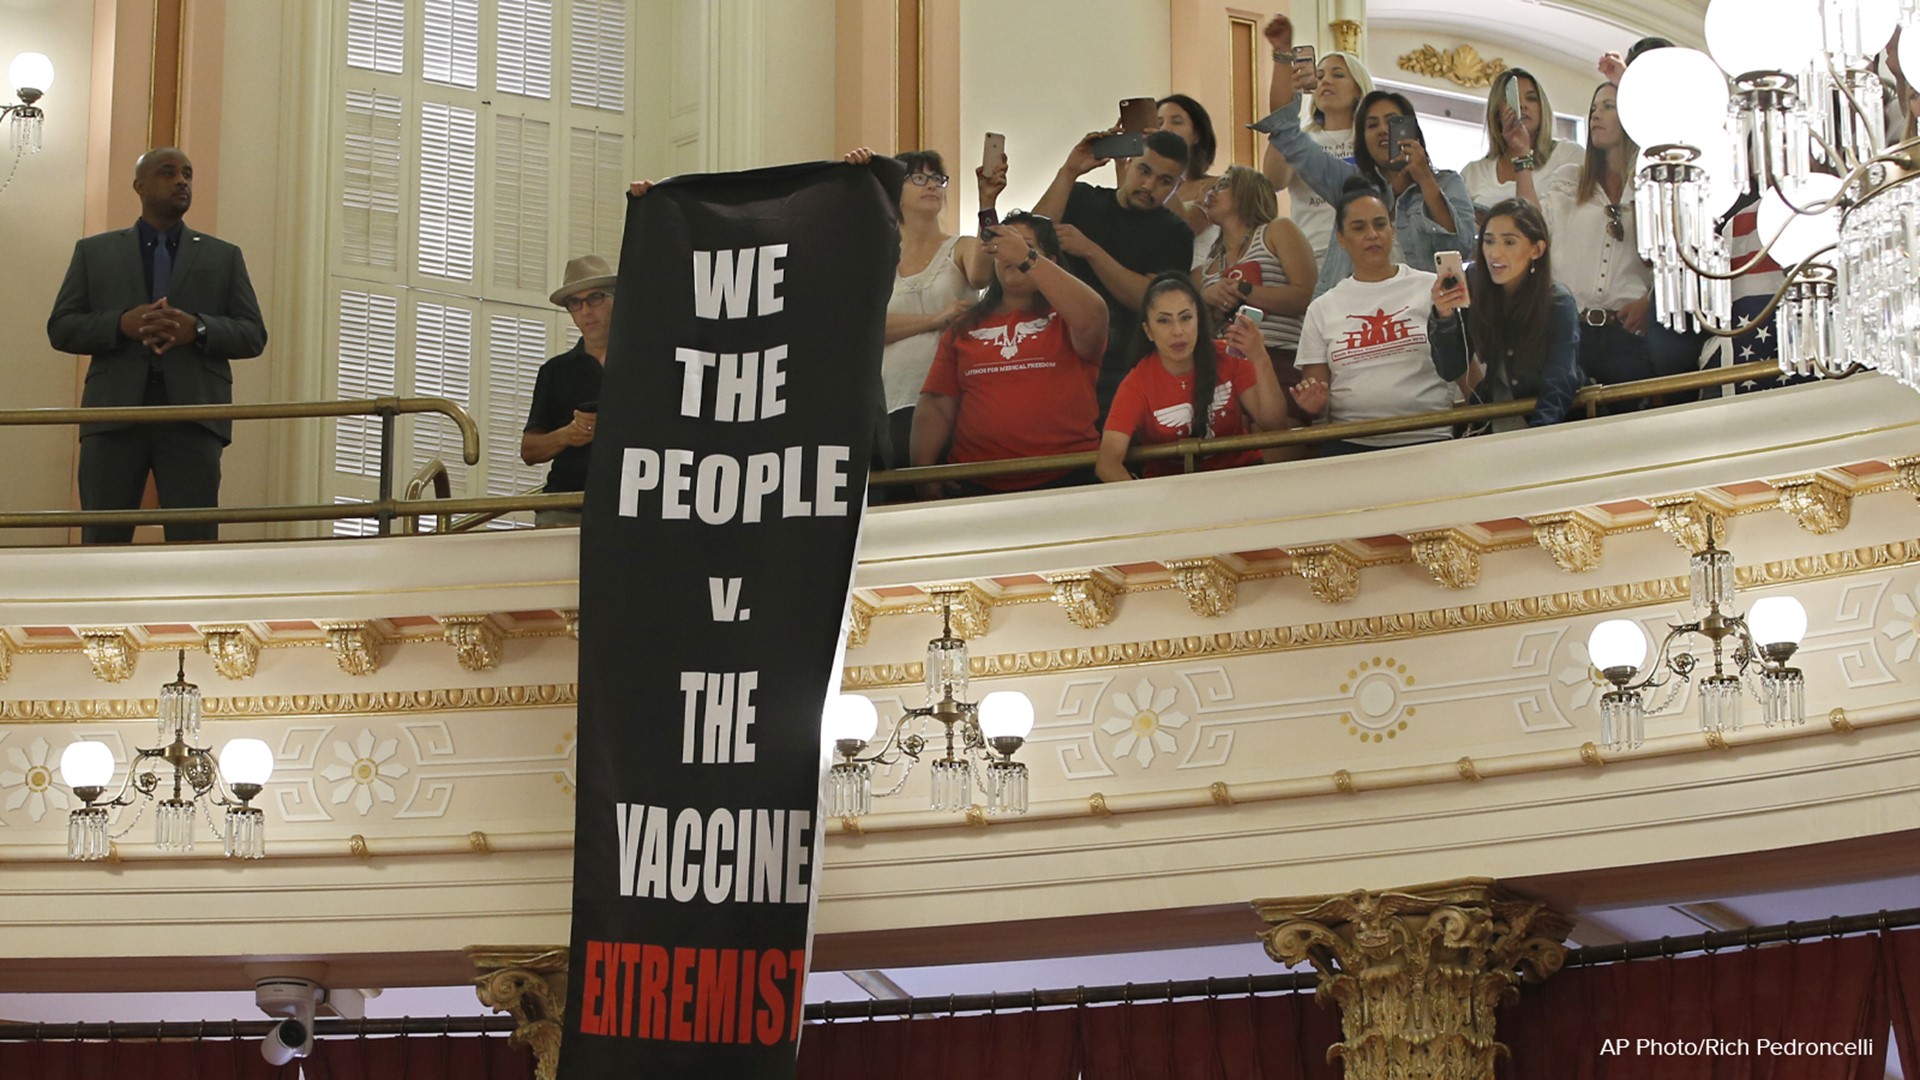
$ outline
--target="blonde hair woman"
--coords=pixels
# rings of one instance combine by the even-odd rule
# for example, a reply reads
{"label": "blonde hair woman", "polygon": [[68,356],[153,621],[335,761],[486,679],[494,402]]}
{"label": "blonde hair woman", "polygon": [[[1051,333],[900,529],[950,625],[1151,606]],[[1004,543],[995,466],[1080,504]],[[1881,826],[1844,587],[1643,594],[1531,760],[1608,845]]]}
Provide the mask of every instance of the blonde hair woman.
{"label": "blonde hair woman", "polygon": [[[1582,148],[1576,143],[1553,138],[1554,115],[1546,90],[1526,69],[1510,68],[1497,75],[1490,86],[1485,115],[1488,148],[1484,157],[1465,166],[1460,173],[1478,213],[1483,215],[1488,208],[1507,199],[1519,198],[1539,206],[1540,201],[1535,191],[1535,176],[1543,179],[1564,166],[1581,162]],[[1517,113],[1508,101],[1509,84],[1516,84],[1520,107]]]}
{"label": "blonde hair woman", "polygon": [[[1376,88],[1364,61],[1350,52],[1329,52],[1319,59],[1312,78],[1304,83],[1301,92],[1312,117],[1303,130],[1331,155],[1352,164],[1355,151],[1355,111],[1359,102]],[[1275,189],[1288,191],[1291,216],[1308,239],[1317,266],[1324,258],[1334,232],[1334,207],[1299,176],[1286,158],[1269,146],[1263,157],[1262,171]],[[1275,64],[1291,65],[1291,54],[1275,48]]]}

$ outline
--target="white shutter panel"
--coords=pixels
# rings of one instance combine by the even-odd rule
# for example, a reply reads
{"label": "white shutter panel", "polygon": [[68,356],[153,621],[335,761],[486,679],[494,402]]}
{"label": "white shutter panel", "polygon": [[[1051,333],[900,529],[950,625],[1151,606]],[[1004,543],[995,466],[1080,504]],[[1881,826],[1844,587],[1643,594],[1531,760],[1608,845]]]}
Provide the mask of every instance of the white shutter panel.
{"label": "white shutter panel", "polygon": [[[470,387],[474,364],[473,313],[468,309],[421,301],[414,304],[414,354],[412,392],[414,396],[449,398],[464,409],[470,409]],[[456,493],[463,489],[467,472],[459,429],[449,420],[436,414],[412,417],[412,450],[409,476],[437,456],[447,466],[451,485]]]}
{"label": "white shutter panel", "polygon": [[421,107],[421,143],[419,173],[419,223],[416,265],[418,272],[465,281],[472,281],[475,234],[477,115],[474,111],[438,102],[424,102]]}
{"label": "white shutter panel", "polygon": [[492,164],[493,225],[492,242],[494,284],[501,287],[547,291],[549,272],[548,237],[552,227],[550,214],[551,126],[545,122],[517,116],[497,116]]}
{"label": "white shutter panel", "polygon": [[403,0],[351,0],[348,6],[347,63],[351,67],[397,75],[403,72],[405,33],[405,9]]}
{"label": "white shutter panel", "polygon": [[342,258],[350,264],[398,270],[400,214],[401,100],[397,96],[362,90],[347,90],[345,101],[342,208]]}
{"label": "white shutter panel", "polygon": [[470,89],[477,88],[479,41],[479,21],[478,0],[424,0],[422,78],[430,82]]}
{"label": "white shutter panel", "polygon": [[496,13],[496,88],[500,92],[544,99],[551,98],[553,7],[551,0],[499,0]]}
{"label": "white shutter panel", "polygon": [[[355,290],[341,290],[339,297],[335,391],[337,398],[347,401],[395,394],[398,300],[392,296]],[[380,474],[380,425],[378,417],[343,417],[335,421],[334,469],[337,473],[377,479]]]}
{"label": "white shutter panel", "polygon": [[624,198],[625,192],[623,140],[619,134],[573,127],[569,133],[569,170],[568,241],[567,258],[593,253],[603,255],[617,267],[624,224]]}
{"label": "white shutter panel", "polygon": [[570,101],[574,106],[622,111],[626,108],[625,62],[626,58],[626,5],[624,0],[573,0],[570,33]]}
{"label": "white shutter panel", "polygon": [[486,492],[490,495],[518,494],[542,482],[545,466],[525,466],[520,457],[520,441],[529,413],[538,370],[548,357],[549,333],[546,321],[494,314],[489,321],[485,412],[482,421],[486,433],[485,466],[487,471]]}
{"label": "white shutter panel", "polygon": [[[349,537],[374,536],[378,534],[378,523],[373,517],[363,518],[342,518],[333,520],[332,535]],[[337,495],[332,499],[335,505],[363,504],[370,501],[366,499]]]}

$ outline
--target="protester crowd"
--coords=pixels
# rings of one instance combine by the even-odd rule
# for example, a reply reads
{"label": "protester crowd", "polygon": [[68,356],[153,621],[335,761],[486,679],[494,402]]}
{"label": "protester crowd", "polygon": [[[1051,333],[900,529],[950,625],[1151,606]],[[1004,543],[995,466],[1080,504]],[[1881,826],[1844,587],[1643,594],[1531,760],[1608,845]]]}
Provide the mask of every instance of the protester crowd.
{"label": "protester crowd", "polygon": [[[1587,146],[1556,138],[1546,89],[1525,69],[1504,70],[1488,88],[1485,155],[1457,173],[1433,166],[1411,101],[1375,85],[1361,58],[1341,51],[1312,60],[1295,54],[1292,26],[1283,15],[1264,28],[1275,61],[1266,117],[1251,126],[1270,142],[1260,169],[1217,165],[1217,129],[1203,105],[1183,93],[1159,98],[1151,132],[1121,126],[1089,133],[1071,149],[1032,210],[998,214],[1010,164],[992,138],[974,177],[981,210],[971,236],[944,230],[951,171],[933,151],[902,153],[900,260],[888,314],[882,374],[888,418],[877,468],[1098,454],[1092,468],[1055,468],[920,487],[924,499],[1122,481],[1179,471],[1177,461],[1128,466],[1129,449],[1190,439],[1438,413],[1460,404],[1532,399],[1532,411],[1493,429],[1568,421],[1582,385],[1626,383],[1697,368],[1708,334],[1675,332],[1651,317],[1653,273],[1637,252],[1634,191],[1638,150],[1616,116],[1618,81],[1638,55],[1672,43],[1653,37],[1598,62],[1602,80],[1588,102]],[[1304,456],[1360,453],[1478,433],[1437,426],[1276,449],[1214,454],[1196,464],[1210,470]],[[591,441],[590,415],[577,413],[572,435],[553,440],[530,418],[529,448]],[[1733,235],[1751,199],[1729,208],[1722,224]],[[862,165],[874,155],[862,147],[845,158]]]}

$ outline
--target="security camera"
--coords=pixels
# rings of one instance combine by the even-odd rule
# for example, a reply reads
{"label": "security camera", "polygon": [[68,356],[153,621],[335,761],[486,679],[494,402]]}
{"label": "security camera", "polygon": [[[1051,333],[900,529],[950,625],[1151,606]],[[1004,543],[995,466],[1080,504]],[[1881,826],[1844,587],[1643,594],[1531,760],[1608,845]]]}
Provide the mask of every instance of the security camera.
{"label": "security camera", "polygon": [[261,1046],[261,1053],[267,1062],[276,1066],[309,1056],[313,1047],[313,1022],[316,1011],[326,992],[316,982],[296,977],[270,977],[256,981],[256,1003],[267,1015],[285,1017],[266,1034]]}

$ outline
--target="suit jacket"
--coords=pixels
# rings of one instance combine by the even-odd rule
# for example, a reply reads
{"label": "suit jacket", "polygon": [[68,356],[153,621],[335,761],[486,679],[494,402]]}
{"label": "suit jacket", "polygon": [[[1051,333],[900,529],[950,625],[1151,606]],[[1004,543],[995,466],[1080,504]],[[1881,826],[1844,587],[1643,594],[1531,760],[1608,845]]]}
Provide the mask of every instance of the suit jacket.
{"label": "suit jacket", "polygon": [[[117,324],[126,310],[149,302],[137,230],[130,226],[79,240],[47,325],[50,344],[59,351],[91,356],[81,403],[85,407],[142,405],[150,366],[162,371],[170,405],[223,404],[232,402],[232,375],[229,360],[257,357],[265,348],[268,334],[240,251],[235,245],[183,226],[168,305],[197,316],[207,327],[206,341],[179,346],[158,357],[141,342],[123,337]],[[231,440],[230,421],[203,421],[225,443]],[[82,437],[127,426],[123,424],[82,424]]]}

